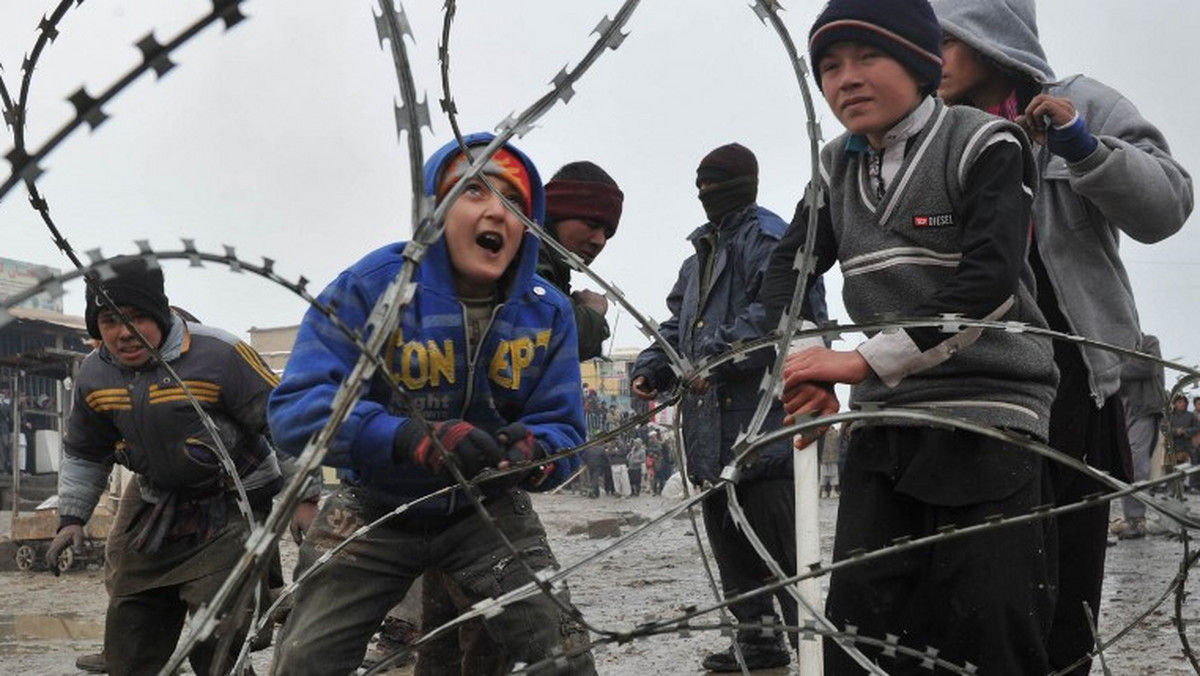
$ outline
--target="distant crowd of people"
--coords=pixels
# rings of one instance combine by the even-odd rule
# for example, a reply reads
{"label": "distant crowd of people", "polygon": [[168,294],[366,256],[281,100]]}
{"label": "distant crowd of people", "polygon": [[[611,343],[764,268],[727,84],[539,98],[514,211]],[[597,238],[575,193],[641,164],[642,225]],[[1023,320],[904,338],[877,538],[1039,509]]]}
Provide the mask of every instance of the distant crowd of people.
{"label": "distant crowd of people", "polygon": [[607,496],[620,498],[637,497],[644,491],[654,495],[661,495],[668,479],[676,468],[674,441],[656,430],[648,430],[643,427],[628,433],[622,434],[612,441],[587,448],[584,452],[585,473],[576,482],[576,492],[597,499],[602,493]]}

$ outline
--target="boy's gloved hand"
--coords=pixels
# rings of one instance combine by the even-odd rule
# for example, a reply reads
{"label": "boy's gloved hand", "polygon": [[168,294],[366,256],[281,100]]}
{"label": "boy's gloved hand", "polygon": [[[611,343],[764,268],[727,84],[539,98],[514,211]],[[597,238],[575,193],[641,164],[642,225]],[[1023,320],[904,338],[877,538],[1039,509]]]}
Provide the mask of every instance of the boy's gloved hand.
{"label": "boy's gloved hand", "polygon": [[[515,422],[505,426],[496,432],[496,438],[503,445],[505,457],[507,464],[502,467],[527,465],[547,457],[547,453],[545,449],[523,423]],[[528,487],[535,487],[542,483],[553,471],[554,467],[552,462],[526,476],[522,483]]]}
{"label": "boy's gloved hand", "polygon": [[505,458],[510,464],[526,464],[546,457],[545,451],[533,435],[523,423],[517,422],[505,426],[496,432],[496,438],[503,447]]}
{"label": "boy's gloved hand", "polygon": [[[485,469],[495,467],[506,457],[496,439],[486,432],[465,421],[455,419],[434,424],[428,436],[422,427],[414,422],[404,425],[397,431],[393,445],[393,456],[398,464],[410,463],[419,465],[436,474],[449,475],[445,465],[449,461],[456,464],[466,479],[472,479]],[[436,437],[446,451],[443,455],[433,443],[431,437]]]}
{"label": "boy's gloved hand", "polygon": [[45,555],[45,562],[51,572],[57,577],[60,573],[58,560],[61,553],[68,547],[73,547],[77,554],[83,551],[84,541],[84,526],[72,522],[61,527],[51,543]]}

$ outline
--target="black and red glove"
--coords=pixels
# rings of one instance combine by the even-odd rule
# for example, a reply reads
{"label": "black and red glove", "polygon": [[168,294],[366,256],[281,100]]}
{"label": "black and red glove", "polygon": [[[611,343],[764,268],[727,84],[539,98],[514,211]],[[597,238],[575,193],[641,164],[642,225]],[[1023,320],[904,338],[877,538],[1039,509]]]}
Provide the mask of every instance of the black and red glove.
{"label": "black and red glove", "polygon": [[[523,423],[517,422],[505,426],[498,430],[495,436],[503,447],[505,459],[513,466],[527,465],[545,458],[547,454],[543,446],[536,439]],[[553,463],[547,463],[544,467],[538,468],[524,479],[523,483],[528,486],[535,487],[542,483],[553,471],[554,467]]]}
{"label": "black and red glove", "polygon": [[[410,422],[398,429],[393,444],[393,456],[397,463],[409,463],[418,465],[436,474],[449,475],[446,463],[454,463],[466,479],[472,479],[485,469],[496,467],[505,457],[503,450],[493,436],[465,421],[455,419],[434,424],[428,434],[418,423]],[[437,439],[446,453],[440,452],[433,442],[433,438]]]}

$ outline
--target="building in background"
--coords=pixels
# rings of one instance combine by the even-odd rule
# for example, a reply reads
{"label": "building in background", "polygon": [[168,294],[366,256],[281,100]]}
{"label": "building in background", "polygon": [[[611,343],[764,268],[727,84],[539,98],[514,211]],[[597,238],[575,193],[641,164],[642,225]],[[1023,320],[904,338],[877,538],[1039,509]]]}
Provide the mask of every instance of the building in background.
{"label": "building in background", "polygon": [[[11,297],[33,288],[43,279],[57,276],[62,273],[59,269],[24,261],[0,257],[0,303],[4,303]],[[61,296],[55,296],[47,292],[41,292],[19,303],[17,307],[45,310],[61,314],[63,309]]]}
{"label": "building in background", "polygon": [[633,408],[629,392],[629,371],[640,350],[633,348],[618,348],[610,351],[607,357],[591,359],[580,364],[582,382],[587,389],[595,391],[601,400],[609,404],[616,404],[625,410]]}
{"label": "building in background", "polygon": [[249,332],[251,347],[260,354],[273,372],[278,375],[282,374],[292,350],[296,337],[299,324],[286,326],[270,328],[250,327]]}
{"label": "building in background", "polygon": [[[92,347],[87,335],[84,318],[40,308],[13,307],[7,310],[7,322],[0,329],[0,428],[0,447],[9,471],[0,473],[0,508],[12,508],[18,514],[22,501],[25,508],[30,509],[56,492],[63,423],[71,402],[70,389],[79,365]],[[28,472],[23,489],[19,483],[20,471]]]}

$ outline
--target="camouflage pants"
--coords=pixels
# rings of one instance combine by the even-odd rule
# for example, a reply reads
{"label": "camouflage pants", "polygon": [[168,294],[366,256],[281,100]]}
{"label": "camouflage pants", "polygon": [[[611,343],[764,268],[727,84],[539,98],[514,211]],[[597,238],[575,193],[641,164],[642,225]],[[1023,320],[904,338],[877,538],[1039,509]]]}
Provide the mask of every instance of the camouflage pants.
{"label": "camouflage pants", "polygon": [[[511,542],[529,568],[516,559],[497,534],[473,511],[438,517],[400,515],[360,537],[326,563],[296,591],[295,605],[277,643],[274,670],[280,674],[347,674],[357,669],[371,636],[390,609],[402,599],[415,578],[428,568],[441,568],[470,604],[496,597],[525,585],[533,578],[528,573],[558,566],[546,541],[545,532],[526,492],[512,491],[485,500],[494,524]],[[563,637],[578,626],[551,598],[539,594],[507,605],[502,612],[484,619],[484,627],[490,637],[506,651],[505,673],[516,663],[544,664],[536,673],[594,674],[591,654],[585,651],[561,660]],[[301,547],[299,567],[305,569],[364,524],[389,512],[358,488],[348,487],[327,499]],[[559,598],[570,606],[565,591]]]}

